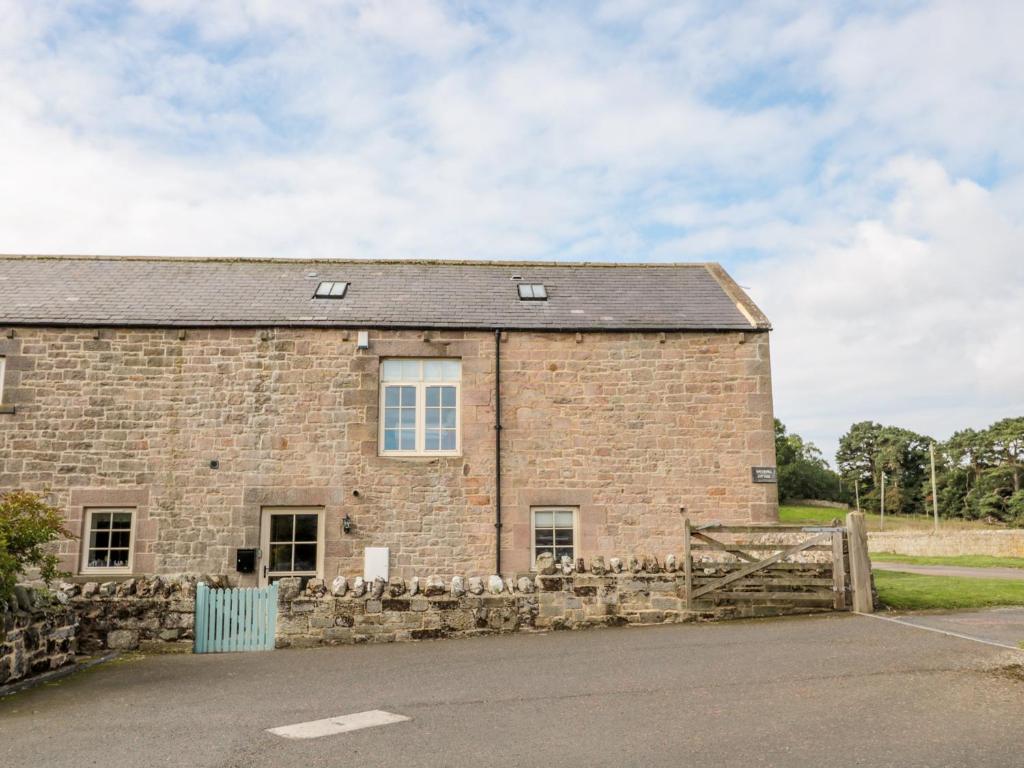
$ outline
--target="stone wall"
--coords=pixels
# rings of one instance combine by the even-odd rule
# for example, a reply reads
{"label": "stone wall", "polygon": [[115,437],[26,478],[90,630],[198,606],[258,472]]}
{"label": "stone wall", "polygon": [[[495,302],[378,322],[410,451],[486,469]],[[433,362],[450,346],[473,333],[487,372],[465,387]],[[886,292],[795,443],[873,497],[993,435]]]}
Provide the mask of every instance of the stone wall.
{"label": "stone wall", "polygon": [[911,556],[939,556],[982,555],[1024,558],[1024,529],[1007,529],[1003,530],[950,530],[937,533],[917,532],[873,532],[868,534],[869,552],[899,554]]}
{"label": "stone wall", "polygon": [[[687,608],[685,578],[672,559],[662,564],[653,559],[610,560],[607,570],[599,557],[587,573],[568,565],[543,567],[548,573],[506,581],[497,576],[452,579],[449,583],[441,578],[365,582],[359,577],[351,583],[343,577],[336,578],[330,588],[318,579],[300,591],[297,578],[280,581],[277,647],[290,647],[415,640],[500,633],[574,629],[608,626],[665,624],[833,611],[832,594],[819,599],[796,582],[803,580],[825,581],[832,578],[831,562],[785,563],[734,587],[740,593],[730,598],[701,599]],[[728,574],[742,565],[715,558],[696,563],[697,585]]]}
{"label": "stone wall", "polygon": [[0,604],[0,627],[2,631],[0,638],[0,685],[12,683],[53,670],[74,662],[76,653],[76,632],[78,624],[76,613],[68,607],[58,604],[41,604],[30,589],[18,588],[18,596],[9,604]]}
{"label": "stone wall", "polygon": [[[0,337],[0,354],[6,357],[5,399],[15,412],[0,414],[0,487],[46,491],[67,514],[69,528],[81,537],[85,510],[91,507],[130,506],[136,510],[133,574],[223,573],[233,567],[236,548],[259,546],[261,509],[267,506],[311,505],[323,508],[327,520],[324,577],[361,571],[365,546],[390,546],[393,572],[408,579],[417,573],[489,572],[494,569],[494,337],[484,332],[370,331],[370,349],[356,350],[355,332],[334,329],[91,329],[19,328]],[[504,565],[507,574],[527,570],[530,563],[530,507],[565,504],[579,508],[578,556],[640,554],[678,548],[684,510],[694,521],[771,521],[777,519],[776,487],[751,483],[750,466],[775,464],[768,333],[509,333],[502,345]],[[440,458],[398,458],[378,456],[378,365],[388,356],[447,357],[462,359],[461,456]],[[62,568],[80,574],[80,539],[62,545]],[[354,524],[350,535],[340,529],[346,513]]]}
{"label": "stone wall", "polygon": [[[193,645],[196,577],[131,579],[118,583],[113,582],[76,584],[68,583],[59,586],[58,590],[79,619],[78,642],[83,651],[94,652],[104,650],[137,650],[163,652],[191,652]],[[218,586],[226,586],[226,578],[206,579]]]}

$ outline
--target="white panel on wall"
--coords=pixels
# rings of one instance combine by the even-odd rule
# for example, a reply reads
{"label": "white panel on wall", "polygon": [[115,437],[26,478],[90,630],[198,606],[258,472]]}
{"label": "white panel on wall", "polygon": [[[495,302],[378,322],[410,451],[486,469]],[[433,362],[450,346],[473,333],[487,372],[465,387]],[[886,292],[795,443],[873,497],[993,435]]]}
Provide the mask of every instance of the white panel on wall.
{"label": "white panel on wall", "polygon": [[388,581],[389,579],[389,547],[367,547],[364,551],[364,579],[369,582],[378,577]]}

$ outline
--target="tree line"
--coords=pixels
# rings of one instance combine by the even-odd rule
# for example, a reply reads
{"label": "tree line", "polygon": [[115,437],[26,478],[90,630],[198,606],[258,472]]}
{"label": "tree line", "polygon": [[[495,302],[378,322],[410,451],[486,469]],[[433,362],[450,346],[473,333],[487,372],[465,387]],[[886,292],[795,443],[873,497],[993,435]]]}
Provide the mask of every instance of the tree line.
{"label": "tree line", "polygon": [[858,495],[861,509],[878,513],[881,507],[884,474],[886,514],[931,514],[933,509],[930,448],[934,446],[938,512],[944,518],[988,519],[993,522],[1024,523],[1024,416],[1002,419],[983,430],[963,429],[942,442],[907,429],[866,421],[853,424],[840,440],[836,458],[837,472],[831,469],[818,449],[798,435],[787,433],[785,426],[776,419],[776,445],[780,499],[816,498],[854,503]]}

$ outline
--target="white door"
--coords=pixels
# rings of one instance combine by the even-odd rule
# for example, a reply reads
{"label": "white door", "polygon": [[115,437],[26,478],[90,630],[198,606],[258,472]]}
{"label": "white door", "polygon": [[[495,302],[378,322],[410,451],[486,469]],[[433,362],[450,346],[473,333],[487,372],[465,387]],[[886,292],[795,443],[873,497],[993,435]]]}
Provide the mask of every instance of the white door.
{"label": "white door", "polygon": [[269,507],[263,509],[261,524],[261,546],[260,585],[265,586],[287,576],[300,576],[303,587],[312,578],[323,578],[324,544],[324,514],[322,508],[310,507]]}

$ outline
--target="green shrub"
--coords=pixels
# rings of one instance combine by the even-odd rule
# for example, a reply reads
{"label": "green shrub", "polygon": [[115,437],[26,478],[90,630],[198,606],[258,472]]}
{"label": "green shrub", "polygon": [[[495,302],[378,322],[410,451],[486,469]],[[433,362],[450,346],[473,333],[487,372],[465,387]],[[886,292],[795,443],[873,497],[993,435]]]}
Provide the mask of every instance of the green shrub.
{"label": "green shrub", "polygon": [[42,579],[48,583],[61,574],[57,568],[58,558],[46,550],[45,545],[59,538],[73,536],[64,527],[62,514],[58,509],[46,503],[40,495],[25,491],[11,491],[0,496],[0,601],[9,600],[18,577],[28,568],[38,568]]}

